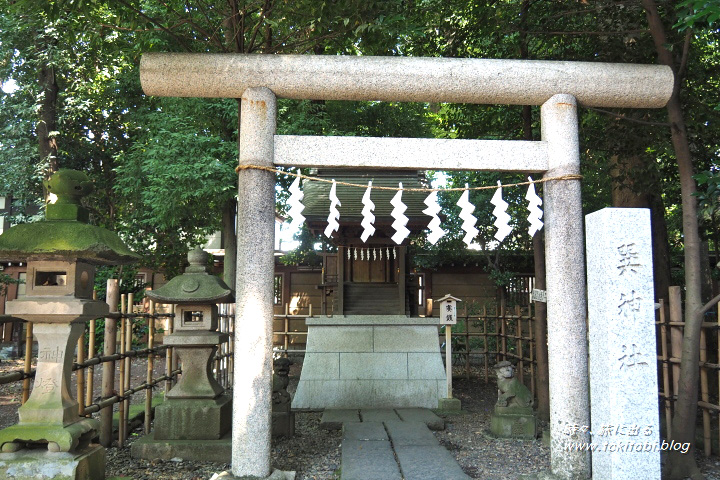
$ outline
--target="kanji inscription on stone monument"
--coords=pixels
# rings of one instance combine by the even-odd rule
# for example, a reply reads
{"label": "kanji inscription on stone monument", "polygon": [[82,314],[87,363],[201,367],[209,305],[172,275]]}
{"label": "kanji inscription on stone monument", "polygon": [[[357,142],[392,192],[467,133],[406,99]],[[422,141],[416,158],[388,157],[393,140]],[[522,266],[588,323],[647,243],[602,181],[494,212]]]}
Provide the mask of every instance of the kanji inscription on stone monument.
{"label": "kanji inscription on stone monument", "polygon": [[[608,436],[611,444],[640,444],[658,442],[657,366],[655,360],[655,329],[650,218],[648,209],[608,208],[586,216],[586,235],[588,283],[590,379],[592,431]],[[592,452],[592,477],[607,479],[660,479],[660,452],[636,448],[632,446],[625,449],[598,449]],[[636,439],[623,428],[608,429],[608,426],[644,425],[648,434]]]}

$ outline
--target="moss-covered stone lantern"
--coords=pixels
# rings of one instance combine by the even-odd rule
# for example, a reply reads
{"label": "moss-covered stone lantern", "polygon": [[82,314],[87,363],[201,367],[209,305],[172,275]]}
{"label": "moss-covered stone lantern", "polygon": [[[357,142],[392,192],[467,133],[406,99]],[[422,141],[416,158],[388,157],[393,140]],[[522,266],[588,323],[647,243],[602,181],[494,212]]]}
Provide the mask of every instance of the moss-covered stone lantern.
{"label": "moss-covered stone lantern", "polygon": [[218,344],[228,340],[228,334],[217,331],[218,317],[217,303],[234,303],[233,291],[218,277],[207,272],[209,255],[199,248],[188,253],[189,265],[184,274],[176,277],[160,288],[147,292],[147,296],[157,302],[175,304],[173,327],[173,333],[164,337],[164,343],[174,347],[182,364],[182,374],[178,382],[165,396],[165,402],[156,408],[153,434],[133,444],[132,453],[133,457],[150,459],[179,457],[189,460],[209,460],[228,461],[230,457],[230,438],[223,439],[231,428],[232,400],[212,375],[213,360]]}
{"label": "moss-covered stone lantern", "polygon": [[[38,342],[38,360],[33,389],[27,402],[19,408],[19,423],[0,431],[0,475],[5,472],[5,478],[44,478],[22,473],[17,464],[26,466],[30,471],[41,463],[48,478],[104,478],[104,449],[98,445],[91,445],[99,426],[96,420],[79,416],[78,402],[72,396],[70,386],[74,350],[88,320],[105,316],[110,312],[106,303],[92,298],[96,265],[129,263],[139,259],[116,234],[106,229],[88,224],[88,213],[79,200],[93,190],[93,185],[83,172],[61,169],[44,183],[48,191],[57,195],[57,202],[47,205],[45,221],[14,226],[0,235],[0,260],[27,262],[26,297],[7,302],[6,313],[33,323],[33,332]],[[44,446],[51,452],[69,452],[70,455],[32,459],[30,453]],[[52,477],[53,469],[76,472],[72,476]]]}

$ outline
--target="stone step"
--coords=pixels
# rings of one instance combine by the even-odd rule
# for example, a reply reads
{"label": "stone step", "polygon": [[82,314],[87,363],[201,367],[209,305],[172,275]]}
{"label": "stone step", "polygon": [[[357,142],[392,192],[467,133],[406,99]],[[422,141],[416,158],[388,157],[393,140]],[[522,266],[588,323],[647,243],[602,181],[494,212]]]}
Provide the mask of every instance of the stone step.
{"label": "stone step", "polygon": [[341,480],[467,480],[471,479],[462,470],[450,452],[440,445],[428,427],[427,422],[439,427],[442,420],[427,409],[412,408],[400,409],[359,409],[359,417],[363,422],[356,422],[357,410],[331,410],[328,419],[351,418],[350,422],[343,424]]}
{"label": "stone step", "polygon": [[401,469],[404,480],[468,480],[471,478],[463,472],[459,465],[450,452],[438,443],[437,445],[418,445],[394,446],[394,450]]}
{"label": "stone step", "polygon": [[322,415],[319,427],[325,430],[341,430],[344,423],[361,422],[358,409],[325,409]]}
{"label": "stone step", "polygon": [[392,447],[388,440],[355,440],[343,439],[341,457],[341,480],[402,480],[399,467],[395,459]]}
{"label": "stone step", "polygon": [[423,422],[431,430],[444,430],[445,426],[444,420],[430,410],[423,408],[398,408],[394,410],[403,421],[416,421]]}
{"label": "stone step", "polygon": [[423,422],[392,420],[384,422],[387,432],[394,447],[405,446],[433,446],[438,445],[438,441],[434,435]]}

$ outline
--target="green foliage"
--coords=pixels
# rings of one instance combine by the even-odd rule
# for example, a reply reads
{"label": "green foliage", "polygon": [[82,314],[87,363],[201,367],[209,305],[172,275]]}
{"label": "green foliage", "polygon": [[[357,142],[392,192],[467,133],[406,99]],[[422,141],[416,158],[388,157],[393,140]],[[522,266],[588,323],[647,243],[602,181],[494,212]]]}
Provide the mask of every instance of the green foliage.
{"label": "green foliage", "polygon": [[720,18],[720,2],[717,0],[681,0],[676,7],[680,18],[674,27],[682,31],[688,28],[703,27],[714,27]]}
{"label": "green foliage", "polygon": [[6,296],[8,285],[16,285],[22,283],[21,281],[10,276],[4,273],[0,272],[0,297]]}
{"label": "green foliage", "polygon": [[141,300],[144,296],[145,284],[136,280],[138,271],[136,267],[131,265],[123,266],[99,266],[96,271],[94,286],[98,299],[104,301],[106,300],[107,284],[107,279],[118,279],[120,294],[126,294],[133,293],[136,302]]}

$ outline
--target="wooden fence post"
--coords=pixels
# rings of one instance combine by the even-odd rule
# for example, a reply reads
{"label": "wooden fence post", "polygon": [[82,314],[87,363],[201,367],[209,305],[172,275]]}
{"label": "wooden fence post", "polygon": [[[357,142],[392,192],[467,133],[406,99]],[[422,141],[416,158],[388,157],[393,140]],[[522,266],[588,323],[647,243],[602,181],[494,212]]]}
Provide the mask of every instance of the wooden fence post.
{"label": "wooden fence post", "polygon": [[[100,431],[100,444],[108,449],[112,444],[112,435],[113,427],[112,423],[113,411],[113,406],[111,405],[102,409],[100,415],[101,424]],[[104,335],[103,356],[115,355],[116,349],[117,320],[113,318],[106,318],[104,325]],[[115,361],[103,362],[102,391],[102,400],[108,399],[114,395],[115,373]],[[107,279],[106,290],[106,302],[109,306],[110,312],[113,313],[118,311],[119,294],[119,285],[117,279]]]}

